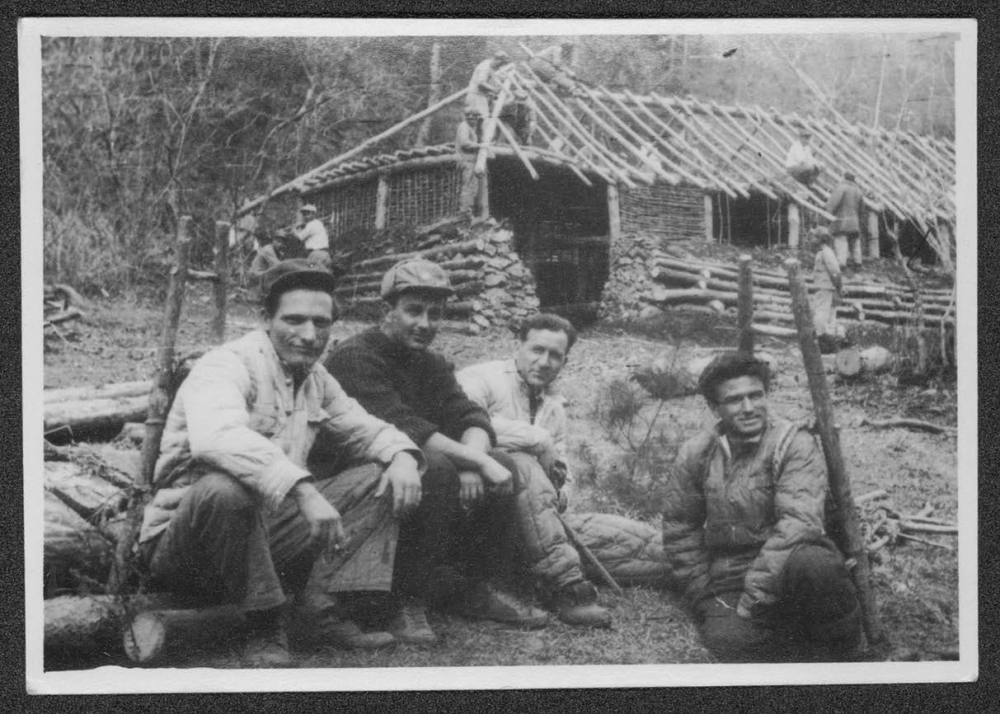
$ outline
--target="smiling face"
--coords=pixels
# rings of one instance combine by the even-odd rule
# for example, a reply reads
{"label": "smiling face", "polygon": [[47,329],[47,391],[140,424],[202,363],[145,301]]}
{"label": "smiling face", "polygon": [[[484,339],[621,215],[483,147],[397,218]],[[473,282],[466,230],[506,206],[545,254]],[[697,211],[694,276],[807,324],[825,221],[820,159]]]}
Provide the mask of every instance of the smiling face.
{"label": "smiling face", "polygon": [[568,351],[568,337],[565,332],[542,329],[530,329],[519,347],[515,359],[516,368],[522,379],[532,388],[542,389],[555,380],[566,362]]}
{"label": "smiling face", "polygon": [[393,341],[410,349],[421,351],[426,350],[434,340],[443,317],[445,298],[438,294],[411,290],[397,296],[394,304],[388,308],[383,319],[382,332]]}
{"label": "smiling face", "polygon": [[721,422],[723,433],[738,439],[748,439],[760,435],[765,427],[767,415],[767,393],[763,383],[759,378],[751,376],[740,376],[720,383],[716,388],[717,401],[712,406],[712,410]]}
{"label": "smiling face", "polygon": [[322,291],[306,289],[294,289],[282,294],[273,315],[267,317],[267,330],[278,357],[294,371],[305,372],[318,360],[329,338],[333,320],[333,299],[331,295]]}

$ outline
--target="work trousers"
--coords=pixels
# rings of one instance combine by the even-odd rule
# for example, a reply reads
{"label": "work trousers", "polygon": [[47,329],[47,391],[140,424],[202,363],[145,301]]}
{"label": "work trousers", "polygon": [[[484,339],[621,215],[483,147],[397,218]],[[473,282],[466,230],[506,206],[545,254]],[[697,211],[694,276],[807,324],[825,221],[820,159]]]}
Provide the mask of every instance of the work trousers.
{"label": "work trousers", "polygon": [[320,555],[317,547],[309,545],[309,526],[290,497],[275,513],[265,514],[254,492],[225,472],[207,472],[185,493],[166,530],[143,549],[148,568],[155,583],[179,594],[193,595],[209,604],[239,604],[249,611],[269,610],[286,603],[286,591],[297,596],[322,598],[336,592],[390,589],[398,534],[397,522],[391,515],[391,499],[373,497],[383,471],[376,465],[363,465],[335,474],[314,473],[318,490],[339,511],[348,540],[340,552]]}
{"label": "work trousers", "polygon": [[476,206],[477,200],[480,190],[480,177],[475,174],[475,156],[472,155],[468,158],[464,157],[460,162],[461,171],[460,176],[459,211],[468,213],[472,215],[476,215]]}
{"label": "work trousers", "polygon": [[862,261],[861,238],[859,232],[851,232],[847,233],[837,233],[833,235],[833,245],[834,251],[841,268],[845,267],[849,261],[853,262],[857,265],[861,265]]}
{"label": "work trousers", "polygon": [[805,543],[796,547],[788,558],[783,575],[782,598],[777,604],[765,608],[765,612],[750,619],[739,618],[736,608],[743,590],[714,591],[697,604],[695,611],[704,644],[722,662],[763,662],[834,661],[850,656],[860,642],[861,620],[856,592],[843,558],[831,542],[825,541],[816,543]]}
{"label": "work trousers", "polygon": [[835,289],[819,289],[812,297],[812,308],[815,332],[817,336],[826,334],[836,336],[836,309],[834,305]]}

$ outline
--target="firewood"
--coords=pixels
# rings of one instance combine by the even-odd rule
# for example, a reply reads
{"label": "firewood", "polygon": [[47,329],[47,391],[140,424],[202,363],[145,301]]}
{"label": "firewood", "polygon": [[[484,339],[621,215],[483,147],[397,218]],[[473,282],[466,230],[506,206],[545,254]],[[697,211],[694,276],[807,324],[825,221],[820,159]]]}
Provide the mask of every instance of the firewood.
{"label": "firewood", "polygon": [[152,594],[122,598],[109,595],[62,596],[46,599],[44,603],[44,648],[48,651],[58,650],[62,652],[79,653],[107,650],[119,647],[128,609],[159,607],[169,607],[176,602],[171,596],[163,594]]}
{"label": "firewood", "polygon": [[88,582],[103,584],[107,579],[113,556],[113,543],[94,526],[51,493],[47,491],[44,495],[43,537],[43,573],[48,593],[74,589]]}
{"label": "firewood", "polygon": [[76,387],[57,389],[47,389],[43,391],[43,400],[46,405],[62,402],[73,401],[83,401],[99,399],[110,399],[146,395],[151,385],[151,381],[147,380],[81,387]]}
{"label": "firewood", "polygon": [[131,396],[118,398],[65,401],[46,404],[44,411],[44,431],[48,433],[61,429],[68,428],[76,438],[98,431],[118,429],[125,423],[143,418],[148,404],[148,396]]}
{"label": "firewood", "polygon": [[880,346],[874,346],[863,350],[859,350],[855,348],[847,348],[838,352],[835,356],[835,370],[842,378],[851,378],[866,374],[877,374],[889,371],[893,365],[893,357],[888,350]]}
{"label": "firewood", "polygon": [[149,664],[166,657],[171,650],[175,652],[191,649],[210,643],[216,643],[236,633],[245,621],[244,610],[239,606],[228,605],[194,609],[173,609],[143,610],[128,619],[123,628],[123,642],[125,651],[130,660],[140,663]]}

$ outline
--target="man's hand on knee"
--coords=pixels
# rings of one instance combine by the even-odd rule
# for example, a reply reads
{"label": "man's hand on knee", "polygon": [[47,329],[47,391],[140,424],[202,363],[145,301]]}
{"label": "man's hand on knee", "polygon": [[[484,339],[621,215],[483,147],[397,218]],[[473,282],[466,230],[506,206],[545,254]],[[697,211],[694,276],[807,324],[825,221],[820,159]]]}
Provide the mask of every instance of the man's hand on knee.
{"label": "man's hand on knee", "polygon": [[398,517],[404,517],[416,509],[420,502],[422,495],[421,480],[417,462],[412,455],[405,452],[398,452],[385,470],[374,497],[381,497],[385,492],[387,488],[391,488],[393,503],[393,514]]}
{"label": "man's hand on knee", "polygon": [[460,502],[462,506],[467,507],[473,506],[482,500],[485,491],[482,477],[476,471],[463,471],[459,473],[460,488],[459,492]]}
{"label": "man's hand on knee", "polygon": [[512,493],[513,487],[513,479],[510,471],[492,457],[486,456],[485,460],[480,469],[480,474],[494,492],[500,495],[506,495]]}
{"label": "man's hand on knee", "polygon": [[295,500],[302,516],[308,524],[310,529],[310,546],[318,547],[321,552],[333,552],[339,550],[345,544],[347,539],[339,512],[312,484],[306,481],[299,481],[293,488],[291,493]]}

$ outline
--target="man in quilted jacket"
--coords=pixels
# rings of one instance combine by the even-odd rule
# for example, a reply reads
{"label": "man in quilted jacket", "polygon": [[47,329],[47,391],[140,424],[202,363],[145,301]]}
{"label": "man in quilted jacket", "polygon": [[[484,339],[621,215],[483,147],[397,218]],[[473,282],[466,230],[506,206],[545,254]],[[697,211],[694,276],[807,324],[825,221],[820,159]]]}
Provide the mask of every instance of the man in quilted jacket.
{"label": "man in quilted jacket", "polygon": [[706,647],[722,662],[838,660],[852,657],[860,641],[860,609],[845,561],[823,529],[827,480],[823,454],[809,430],[768,414],[769,371],[765,363],[738,353],[725,353],[706,366],[698,387],[719,421],[714,428],[698,434],[682,446],[667,486],[663,519],[663,543],[666,557],[696,618]]}

